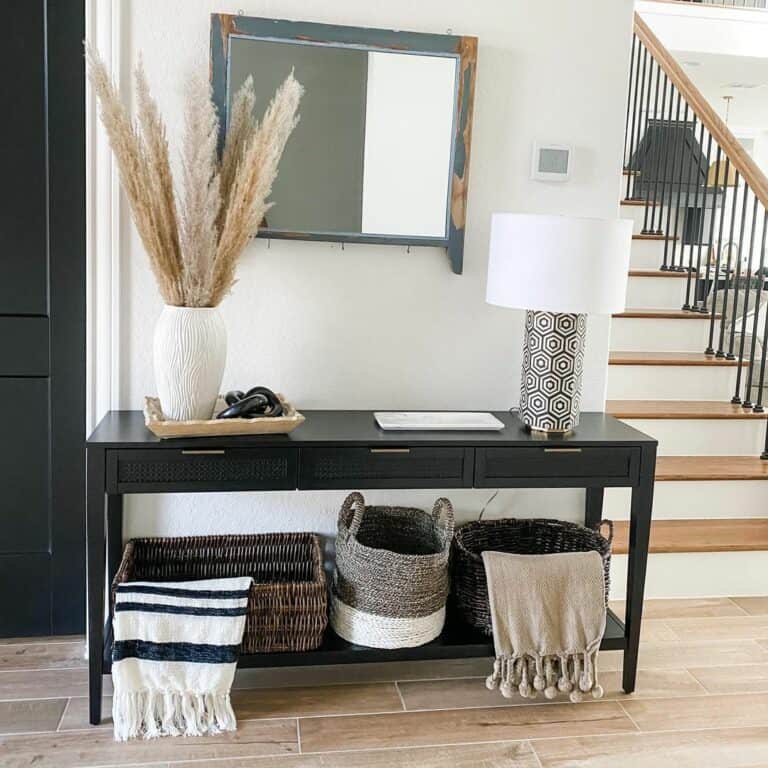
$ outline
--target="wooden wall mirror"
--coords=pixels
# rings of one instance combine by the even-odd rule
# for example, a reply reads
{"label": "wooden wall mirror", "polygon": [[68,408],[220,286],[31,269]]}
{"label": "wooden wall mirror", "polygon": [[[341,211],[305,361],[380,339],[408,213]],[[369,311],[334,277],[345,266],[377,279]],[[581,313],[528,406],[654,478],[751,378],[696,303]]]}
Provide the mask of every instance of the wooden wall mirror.
{"label": "wooden wall mirror", "polygon": [[477,46],[475,37],[427,34],[215,14],[211,23],[211,68],[214,97],[219,111],[222,134],[226,131],[230,99],[249,74],[253,77],[260,111],[292,68],[306,91],[300,107],[301,120],[286,148],[271,198],[275,202],[258,237],[446,247],[454,273],[461,274]]}

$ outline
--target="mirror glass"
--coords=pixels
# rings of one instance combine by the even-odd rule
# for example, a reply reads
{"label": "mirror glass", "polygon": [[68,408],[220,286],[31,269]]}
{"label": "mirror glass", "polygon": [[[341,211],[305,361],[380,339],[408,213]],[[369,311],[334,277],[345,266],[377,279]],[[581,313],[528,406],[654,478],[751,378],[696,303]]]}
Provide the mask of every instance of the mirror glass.
{"label": "mirror glass", "polygon": [[[268,39],[232,34],[229,39],[227,106],[246,78],[252,75],[257,97],[269,98],[291,70],[306,89],[300,107],[300,122],[286,146],[271,198],[275,205],[269,210],[261,235],[270,232],[396,236],[434,239],[447,237],[459,55],[376,50],[360,46]],[[257,103],[256,113],[261,114],[267,103]]]}

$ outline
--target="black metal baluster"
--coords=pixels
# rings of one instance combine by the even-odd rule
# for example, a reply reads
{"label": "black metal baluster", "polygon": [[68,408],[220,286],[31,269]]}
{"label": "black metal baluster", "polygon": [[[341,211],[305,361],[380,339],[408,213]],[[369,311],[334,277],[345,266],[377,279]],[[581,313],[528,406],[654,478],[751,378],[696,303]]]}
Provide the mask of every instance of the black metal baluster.
{"label": "black metal baluster", "polygon": [[[739,172],[736,170],[731,214],[729,238],[727,246],[728,250],[724,283],[724,287],[723,306],[721,311],[719,341],[718,348],[715,356],[718,358],[727,358],[724,348],[725,342],[725,333],[727,324],[728,301],[731,276],[731,259],[734,242],[734,236],[738,194],[738,190],[740,179]],[[727,195],[727,186],[724,194]],[[725,160],[729,165],[729,159]],[[728,170],[728,164],[725,169]]]}
{"label": "black metal baluster", "polygon": [[[650,84],[653,77],[653,71],[655,66],[656,74],[653,116],[655,120],[657,116],[659,93],[661,67],[651,58],[651,71],[649,77],[649,85],[646,106],[645,133],[645,137],[648,137],[650,118],[651,89]],[[643,190],[643,196],[645,200],[642,234],[649,234],[648,221],[650,197],[650,189],[647,185]]]}
{"label": "black metal baluster", "polygon": [[[757,196],[753,194],[754,199],[748,256],[746,261],[745,274],[746,278],[743,295],[742,321],[741,326],[737,364],[735,395],[732,399],[733,404],[741,403],[740,393],[744,356],[747,317],[748,313],[752,265],[752,259],[754,248],[758,202]],[[734,326],[736,321],[735,312],[738,308],[738,299],[734,297]]]}
{"label": "black metal baluster", "polygon": [[[712,203],[710,219],[710,228],[708,242],[705,283],[702,292],[703,299],[698,311],[704,314],[708,314],[708,297],[712,286],[710,274],[714,243],[714,234],[717,211],[717,200],[719,188],[718,182],[721,156],[721,148],[717,146],[715,169],[715,182],[712,194]],[[702,207],[702,235],[704,224],[704,216],[707,206],[707,194],[711,154],[712,138],[711,133],[708,144],[706,166],[707,172],[704,181],[704,199]],[[701,259],[701,242],[699,248],[699,263]],[[701,281],[700,272],[696,280]],[[721,233],[722,231],[722,214],[721,216]],[[711,340],[708,349],[711,347]]]}
{"label": "black metal baluster", "polygon": [[[643,46],[643,52],[640,83],[640,90],[638,104],[638,110],[637,118],[635,122],[636,133],[633,137],[633,153],[636,153],[640,145],[642,134],[643,110],[643,106],[645,95],[646,77],[649,55],[647,49]],[[641,174],[641,169],[632,171],[632,199],[639,199],[636,189],[638,178]]]}
{"label": "black metal baluster", "polygon": [[743,249],[747,210],[747,199],[749,191],[749,186],[745,182],[744,187],[739,240],[737,246],[737,254],[735,275],[733,297],[733,317],[730,325],[731,329],[730,331],[729,350],[726,356],[727,360],[735,360],[734,350],[735,342],[735,331],[736,321],[735,314],[738,308],[739,283],[741,275],[741,256]]}
{"label": "black metal baluster", "polygon": [[671,154],[672,160],[669,176],[669,199],[667,203],[667,209],[666,226],[664,232],[665,237],[664,242],[664,250],[662,270],[673,270],[673,266],[669,262],[668,256],[669,236],[671,229],[671,221],[672,201],[674,193],[674,183],[673,181],[678,157],[678,139],[680,111],[682,102],[681,94],[677,90],[677,100],[674,125],[670,124],[669,129],[670,138],[669,141],[670,146],[669,153]]}
{"label": "black metal baluster", "polygon": [[632,199],[632,183],[634,171],[632,168],[632,158],[635,151],[635,131],[638,120],[638,101],[640,86],[641,60],[644,61],[647,56],[647,51],[641,42],[638,49],[638,55],[635,70],[635,82],[633,98],[633,106],[629,146],[629,153],[627,177],[626,199]]}
{"label": "black metal baluster", "polygon": [[[766,354],[768,351],[768,312],[766,312],[765,317],[762,341],[760,372],[758,381],[759,385],[757,402],[754,408],[754,413],[764,413],[763,400],[763,393],[766,382],[765,376],[766,368]],[[768,442],[767,442],[765,451],[761,457],[763,459],[768,459]],[[765,278],[761,273],[760,278],[762,283]],[[767,433],[767,441],[768,439],[768,431]]]}
{"label": "black metal baluster", "polygon": [[[651,214],[651,221],[650,232],[656,234],[663,234],[661,228],[663,210],[659,201],[659,181],[662,180],[662,198],[663,194],[662,158],[666,156],[663,148],[666,143],[666,130],[664,126],[664,120],[666,109],[666,104],[668,81],[668,77],[665,72],[662,91],[661,118],[656,120],[657,124],[657,134],[659,138],[659,149],[655,171],[655,176],[653,190],[653,206]],[[658,227],[655,226],[657,210],[659,214],[659,220]]]}
{"label": "black metal baluster", "polygon": [[[754,371],[760,306],[764,280],[763,273],[765,262],[766,234],[768,234],[768,211],[764,211],[763,228],[756,288],[752,335],[750,347],[749,367],[746,382],[744,408],[753,408],[751,396]],[[748,281],[752,280],[752,271],[750,262]],[[762,393],[762,376],[757,383]],[[755,218],[757,214],[757,198],[756,196]],[[745,313],[745,324],[746,322],[746,311]]]}
{"label": "black metal baluster", "polygon": [[[670,269],[677,271],[683,271],[682,258],[679,267],[676,262],[678,231],[681,217],[680,210],[685,166],[686,164],[686,159],[691,160],[687,156],[685,150],[687,134],[689,106],[686,101],[684,105],[683,126],[681,132],[680,152],[681,158],[680,167],[680,171],[678,179],[677,200],[675,208],[675,218],[672,236],[672,253]],[[695,122],[696,118],[694,114],[694,134],[695,132]],[[690,181],[690,169],[687,177]],[[670,237],[669,231],[666,236]]]}
{"label": "black metal baluster", "polygon": [[[717,247],[715,251],[715,278],[712,284],[712,310],[709,322],[709,345],[706,350],[707,355],[713,354],[717,357],[724,357],[722,344],[715,354],[714,346],[715,336],[715,316],[717,312],[717,294],[720,283],[720,268],[723,255],[723,226],[725,222],[725,207],[728,200],[728,177],[731,171],[731,159],[726,156],[725,161],[725,176],[726,184],[723,188],[723,209],[720,213],[720,228],[717,235]],[[727,293],[728,287],[728,279],[729,273],[726,268],[723,288]]]}
{"label": "black metal baluster", "polygon": [[[715,247],[714,234],[714,224],[717,207],[717,195],[719,187],[721,160],[721,149],[718,144],[716,155],[715,179],[712,208],[709,251],[710,255],[707,261],[704,308],[706,310],[708,291],[712,291],[712,299],[708,345],[704,354],[711,355],[716,353],[713,347],[714,339],[714,332],[716,317],[716,307],[721,261],[722,236],[724,227],[725,195],[728,187],[724,188],[723,204],[723,210],[720,215],[720,221],[717,242]],[[711,256],[714,252],[715,259],[714,277],[710,279],[710,270]],[[729,161],[726,156],[725,167],[726,181],[729,170]]]}
{"label": "black metal baluster", "polygon": [[[696,167],[696,174],[694,184],[695,189],[693,209],[695,218],[696,228],[695,235],[699,242],[698,257],[696,264],[696,277],[692,281],[693,256],[695,247],[695,241],[690,244],[688,271],[686,282],[686,297],[683,310],[695,310],[699,284],[701,253],[701,242],[703,238],[703,203],[701,217],[698,210],[702,155],[698,155]],[[702,121],[699,132],[699,147],[704,143],[704,125]],[[690,210],[690,187],[688,185],[686,199],[686,216]],[[685,245],[685,228],[684,226],[681,248],[681,253],[684,253]],[[708,153],[711,148],[711,134],[709,138]],[[691,288],[693,282],[693,301],[691,301]],[[700,222],[702,232],[698,231]]]}
{"label": "black metal baluster", "polygon": [[631,158],[631,147],[629,147],[630,117],[631,111],[633,90],[632,85],[632,81],[635,68],[635,55],[637,44],[637,36],[633,33],[632,40],[629,73],[626,114],[624,142],[624,170],[628,170],[629,162]]}

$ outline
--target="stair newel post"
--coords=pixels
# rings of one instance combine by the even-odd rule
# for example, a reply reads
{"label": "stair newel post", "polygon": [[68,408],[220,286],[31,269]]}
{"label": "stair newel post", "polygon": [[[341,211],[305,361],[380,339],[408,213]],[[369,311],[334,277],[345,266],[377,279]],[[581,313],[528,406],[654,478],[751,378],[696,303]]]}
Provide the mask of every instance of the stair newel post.
{"label": "stair newel post", "polygon": [[[662,94],[660,118],[656,116],[657,131],[660,146],[654,171],[653,198],[653,207],[651,213],[651,219],[650,232],[656,234],[663,234],[661,229],[663,209],[664,183],[664,178],[662,174],[662,160],[665,161],[664,170],[666,166],[666,148],[667,140],[665,122],[667,91],[669,81],[665,72],[662,90]],[[662,183],[661,192],[661,202],[659,198],[659,183],[660,179]],[[658,227],[655,226],[657,210],[659,215]]]}
{"label": "stair newel post", "polygon": [[[751,224],[748,256],[745,264],[743,298],[743,307],[741,311],[741,329],[739,343],[739,348],[736,387],[736,395],[733,401],[736,405],[739,395],[743,367],[747,327],[747,320],[749,312],[749,305],[752,277],[752,267],[757,219],[758,201],[757,196],[753,193],[754,199]],[[743,403],[745,407],[752,407],[748,404],[749,396],[747,392],[744,401],[738,401]]]}
{"label": "stair newel post", "polygon": [[[647,49],[643,46],[642,51],[642,61],[639,88],[639,100],[635,100],[635,110],[636,114],[633,120],[633,133],[631,146],[633,155],[639,145],[641,136],[641,130],[643,103],[645,96],[646,75],[647,69],[647,62],[649,57]],[[637,199],[636,192],[636,186],[638,170],[630,169],[630,177],[632,193],[628,197],[632,199]]]}
{"label": "stair newel post", "polygon": [[[719,178],[721,159],[721,148],[717,145],[715,164],[715,182],[713,186],[709,236],[708,240],[705,283],[702,293],[703,297],[702,305],[697,309],[703,314],[709,313],[707,308],[710,289],[713,293],[713,313],[714,311],[714,298],[716,294],[719,271],[719,254],[713,250],[714,246],[715,223],[717,212],[717,203],[719,187]],[[704,199],[703,210],[706,210],[707,194],[710,163],[710,151],[712,138],[710,133],[710,147],[707,154],[707,176],[704,183]],[[712,328],[706,353],[713,354],[712,345]],[[711,275],[712,258],[715,254],[716,267],[713,279]],[[720,239],[722,236],[722,229],[723,217],[721,213],[720,220]]]}
{"label": "stair newel post", "polygon": [[[650,84],[655,70],[655,81],[653,107],[653,119],[657,120],[657,115],[659,98],[660,78],[661,68],[651,57],[651,70],[649,76],[649,85],[646,104],[645,131],[645,136],[648,137],[649,127],[651,119],[650,115],[651,97],[651,89]],[[649,209],[651,201],[650,192],[650,178],[645,186],[641,185],[642,194],[645,199],[644,215],[642,233],[647,235],[649,232],[648,223]]]}
{"label": "stair newel post", "polygon": [[[723,225],[725,221],[725,207],[728,200],[728,189],[726,185],[723,189],[723,209],[720,213],[720,226],[717,232],[717,246],[715,250],[715,278],[712,284],[712,307],[710,311],[709,326],[709,343],[704,354],[724,357],[722,345],[718,349],[716,354],[714,349],[715,333],[715,315],[717,311],[717,294],[720,289],[720,261],[723,255]],[[728,175],[731,171],[731,158],[725,157],[725,178],[728,179]],[[730,273],[726,271],[724,281],[723,290],[728,291],[728,278]]]}
{"label": "stair newel post", "polygon": [[[704,200],[702,204],[701,214],[699,214],[699,203],[700,181],[702,174],[702,156],[699,152],[694,183],[694,195],[693,208],[696,226],[695,231],[695,238],[690,236],[688,267],[688,272],[686,282],[686,296],[683,310],[696,311],[700,283],[701,267],[701,246],[703,238],[703,220],[704,204],[706,200],[706,186],[704,186]],[[693,259],[694,250],[698,240],[698,249],[695,276],[692,281]],[[700,122],[699,139],[699,147],[703,146],[705,128],[703,122]],[[708,169],[712,138],[710,134],[708,141],[706,160]],[[683,253],[686,246],[685,239],[686,229],[684,225],[682,239],[681,250]],[[686,217],[691,209],[689,204],[690,188],[686,197]],[[691,296],[691,286],[693,282],[693,296]],[[689,226],[688,235],[692,234]]]}
{"label": "stair newel post", "polygon": [[[736,252],[736,264],[732,302],[732,316],[730,324],[730,333],[728,352],[725,359],[732,360],[736,360],[734,353],[736,325],[741,273],[741,267],[744,238],[747,215],[747,203],[749,191],[749,186],[745,183],[744,186],[740,224],[739,233],[740,231]],[[741,402],[737,391],[736,397],[732,401],[735,405]]]}
{"label": "stair newel post", "polygon": [[[727,358],[724,348],[725,344],[725,333],[727,325],[727,319],[732,257],[734,238],[738,191],[740,176],[736,170],[731,212],[729,237],[727,245],[726,270],[725,269],[723,304],[721,312],[718,348],[715,355],[718,358]],[[730,160],[726,157],[726,179],[729,169]],[[724,203],[725,205],[727,194],[727,187],[724,193]],[[722,244],[720,250],[722,254]]]}
{"label": "stair newel post", "polygon": [[[684,266],[682,262],[682,252],[679,266],[677,262],[677,248],[679,225],[680,227],[682,193],[684,181],[686,186],[686,205],[690,181],[690,157],[686,157],[685,149],[687,141],[689,105],[684,101],[683,126],[680,135],[679,151],[681,159],[675,210],[675,217],[672,238],[672,247],[671,268],[675,271],[684,271]],[[693,131],[695,136],[696,117],[694,113],[693,118]],[[687,175],[685,169],[687,163],[688,168]]]}
{"label": "stair newel post", "polygon": [[[745,391],[744,408],[753,408],[752,398],[753,378],[754,372],[759,318],[764,279],[763,271],[765,264],[765,253],[768,222],[768,211],[764,211],[761,243],[755,290],[755,308],[753,314],[752,330],[750,347],[749,366],[746,381]],[[752,281],[753,273],[750,254],[750,267],[747,279],[748,284]],[[762,373],[758,381],[758,387],[762,393],[763,380]],[[757,204],[755,210],[755,218],[757,218]],[[756,225],[753,220],[753,231]],[[746,322],[747,311],[744,316]],[[745,339],[742,335],[742,344]]]}
{"label": "stair newel post", "polygon": [[[635,68],[636,49],[638,48],[637,34],[633,34],[632,39],[627,97],[627,103],[625,124],[624,145],[624,169],[629,171],[629,163],[631,159],[631,146],[629,145],[630,129],[630,117],[632,113],[633,79]],[[629,189],[628,187],[626,197],[629,198]]]}

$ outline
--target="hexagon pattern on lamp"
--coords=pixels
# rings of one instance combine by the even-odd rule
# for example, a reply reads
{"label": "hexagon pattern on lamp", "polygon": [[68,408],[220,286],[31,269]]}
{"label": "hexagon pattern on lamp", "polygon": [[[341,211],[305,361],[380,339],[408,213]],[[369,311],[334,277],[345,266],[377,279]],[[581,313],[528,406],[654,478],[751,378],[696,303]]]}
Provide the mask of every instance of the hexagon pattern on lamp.
{"label": "hexagon pattern on lamp", "polygon": [[576,427],[579,421],[582,371],[586,332],[586,315],[528,310],[526,316],[519,415],[522,421],[533,429],[556,432],[565,432]]}

